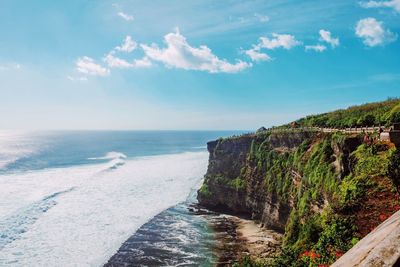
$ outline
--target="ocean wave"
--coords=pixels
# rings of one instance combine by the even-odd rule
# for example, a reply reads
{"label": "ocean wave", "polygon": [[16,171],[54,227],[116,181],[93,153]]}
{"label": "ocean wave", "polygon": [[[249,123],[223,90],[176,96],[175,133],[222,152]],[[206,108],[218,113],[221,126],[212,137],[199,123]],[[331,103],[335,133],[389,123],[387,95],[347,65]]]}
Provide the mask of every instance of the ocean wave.
{"label": "ocean wave", "polygon": [[106,155],[101,157],[97,157],[87,158],[90,160],[105,160],[122,159],[126,159],[127,157],[126,155],[120,152],[111,151],[111,152],[106,153]]}
{"label": "ocean wave", "polygon": [[110,151],[112,152],[105,153],[107,154],[101,157],[97,157],[87,158],[90,160],[110,160],[110,161],[106,163],[106,164],[101,170],[101,172],[107,171],[111,171],[116,169],[119,167],[124,165],[127,158],[128,157],[124,154],[120,152]]}
{"label": "ocean wave", "polygon": [[119,167],[124,165],[125,163],[125,161],[121,159],[117,158],[119,159],[114,159],[107,163],[107,165],[100,171],[109,171],[117,169]]}
{"label": "ocean wave", "polygon": [[[3,223],[0,230],[5,240],[0,251],[0,266],[101,266],[115,253],[123,242],[142,225],[162,211],[185,200],[193,186],[198,184],[206,170],[208,153],[204,152],[186,153],[127,159],[120,155],[104,163],[10,174],[0,175],[0,213],[7,217],[0,218]],[[109,171],[98,171],[123,163],[125,165]],[[68,193],[60,195],[60,193],[71,188],[75,188]]]}
{"label": "ocean wave", "polygon": [[16,240],[19,236],[27,231],[29,226],[33,224],[37,221],[41,214],[46,212],[57,204],[56,197],[62,194],[70,192],[75,189],[73,186],[72,188],[65,190],[53,193],[45,197],[41,200],[16,211],[15,213],[8,217],[0,219],[0,250],[7,244],[12,242]]}

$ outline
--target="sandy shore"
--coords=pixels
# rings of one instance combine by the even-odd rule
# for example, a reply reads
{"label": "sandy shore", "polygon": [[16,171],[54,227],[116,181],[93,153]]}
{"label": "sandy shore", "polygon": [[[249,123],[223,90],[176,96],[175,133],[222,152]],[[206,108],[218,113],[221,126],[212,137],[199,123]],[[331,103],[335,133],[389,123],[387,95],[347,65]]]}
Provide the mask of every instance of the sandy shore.
{"label": "sandy shore", "polygon": [[261,260],[267,262],[274,258],[279,253],[282,239],[282,234],[275,232],[275,231],[260,227],[260,225],[251,220],[243,219],[235,216],[225,215],[218,215],[211,218],[211,224],[216,233],[216,238],[218,242],[216,244],[215,250],[218,256],[217,266],[229,266],[243,257],[249,256],[253,259]]}
{"label": "sandy shore", "polygon": [[260,227],[260,225],[251,220],[248,220],[239,218],[235,218],[238,222],[236,232],[237,230],[238,235],[243,241],[248,251],[250,257],[256,259],[261,259],[265,260],[273,258],[278,252],[279,254],[282,238],[282,234],[275,232],[275,231]]}

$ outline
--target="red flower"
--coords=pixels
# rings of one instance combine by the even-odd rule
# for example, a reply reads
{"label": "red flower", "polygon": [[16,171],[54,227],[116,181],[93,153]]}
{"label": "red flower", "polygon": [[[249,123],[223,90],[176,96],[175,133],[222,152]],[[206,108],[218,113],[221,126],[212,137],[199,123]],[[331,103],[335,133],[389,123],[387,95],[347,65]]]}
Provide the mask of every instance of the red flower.
{"label": "red flower", "polygon": [[381,221],[387,220],[385,219],[387,218],[385,214],[381,214],[379,217]]}
{"label": "red flower", "polygon": [[342,252],[338,251],[335,253],[336,258],[340,258],[343,254]]}

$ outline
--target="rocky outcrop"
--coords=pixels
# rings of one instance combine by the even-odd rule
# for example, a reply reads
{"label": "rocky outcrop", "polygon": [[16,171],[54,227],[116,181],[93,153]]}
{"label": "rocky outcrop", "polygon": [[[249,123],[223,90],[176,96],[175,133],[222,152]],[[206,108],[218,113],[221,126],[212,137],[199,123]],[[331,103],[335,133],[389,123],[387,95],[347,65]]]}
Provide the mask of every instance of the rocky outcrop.
{"label": "rocky outcrop", "polygon": [[370,267],[378,266],[383,267],[400,266],[400,211],[393,215],[365,237],[331,266],[334,267],[339,267],[372,266]]}
{"label": "rocky outcrop", "polygon": [[279,132],[271,134],[268,138],[268,142],[271,146],[273,149],[280,150],[292,150],[300,145],[304,141],[313,137],[317,134],[316,132],[304,131],[292,131],[288,130],[288,132]]}
{"label": "rocky outcrop", "polygon": [[199,190],[198,197],[199,203],[211,209],[244,216],[256,220],[265,226],[278,231],[283,232],[291,209],[292,202],[287,200],[283,201],[274,193],[266,193],[265,174],[265,169],[261,166],[257,166],[258,162],[251,158],[252,146],[267,145],[269,149],[275,150],[279,153],[283,153],[291,151],[300,145],[305,140],[315,137],[317,133],[307,132],[299,132],[293,133],[277,133],[271,134],[263,133],[213,141],[208,143],[208,150],[210,154],[208,170],[204,182],[203,188]]}
{"label": "rocky outcrop", "polygon": [[[253,134],[208,142],[209,166],[202,186],[198,193],[199,203],[207,208],[252,219],[264,227],[284,233],[283,251],[276,266],[298,266],[297,263],[306,263],[314,266],[331,264],[393,212],[400,209],[400,196],[395,189],[398,181],[400,155],[391,145],[377,141],[363,144],[363,135],[340,133],[328,133],[288,129],[277,132],[263,131]],[[355,265],[348,265],[346,260],[338,261],[337,266],[391,266],[398,258],[398,248],[391,245],[398,244],[400,213],[393,219],[382,228],[380,227],[366,237],[366,241],[356,246],[356,255],[361,254],[365,257],[351,257]],[[378,262],[379,255],[387,258]],[[363,264],[366,259],[369,265]]]}
{"label": "rocky outcrop", "polygon": [[[208,170],[202,187],[198,193],[199,203],[207,208],[250,218],[259,222],[264,226],[279,231],[283,233],[293,205],[293,195],[283,199],[275,192],[267,190],[265,175],[267,166],[256,159],[252,155],[254,147],[264,146],[260,149],[271,150],[279,154],[291,154],[304,142],[312,143],[324,138],[327,134],[307,131],[287,131],[287,132],[267,133],[266,132],[219,140],[209,142],[207,147],[210,154]],[[361,144],[360,137],[349,137],[340,142],[332,142],[333,157],[332,164],[337,170],[338,180],[350,173],[351,163],[348,156]],[[297,171],[289,168],[281,171],[284,175],[288,171],[294,183],[300,186],[302,177]],[[321,205],[326,204],[327,199],[321,199]]]}
{"label": "rocky outcrop", "polygon": [[[246,192],[240,188],[234,186],[230,183],[240,176],[241,170],[245,165],[246,161],[254,135],[247,135],[237,138],[221,139],[214,141],[208,142],[207,147],[210,155],[208,169],[202,189],[199,191],[198,196],[199,203],[213,210],[224,211],[228,211],[231,213],[241,215],[247,217],[251,214],[245,203],[246,196]],[[207,190],[201,190],[205,188]]]}

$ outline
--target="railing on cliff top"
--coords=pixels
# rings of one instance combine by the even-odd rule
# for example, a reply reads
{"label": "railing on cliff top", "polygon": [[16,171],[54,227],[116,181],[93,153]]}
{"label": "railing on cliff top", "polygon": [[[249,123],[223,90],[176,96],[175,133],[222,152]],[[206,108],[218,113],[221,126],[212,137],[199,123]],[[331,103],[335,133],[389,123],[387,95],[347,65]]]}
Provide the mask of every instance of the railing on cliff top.
{"label": "railing on cliff top", "polygon": [[373,127],[357,127],[338,129],[340,128],[333,128],[311,127],[295,127],[291,128],[273,127],[266,129],[262,130],[258,130],[255,132],[250,132],[239,135],[234,135],[229,138],[237,138],[245,136],[253,136],[259,133],[286,133],[309,132],[314,132],[333,133],[338,132],[351,134],[370,133],[379,133],[381,128],[384,132],[389,132],[390,128],[382,126],[375,126]]}
{"label": "railing on cliff top", "polygon": [[349,133],[372,133],[379,132],[380,129],[386,131],[388,130],[383,127],[362,127],[346,128],[342,129],[336,128],[332,128],[310,127],[304,127],[284,128],[276,128],[272,127],[260,132],[270,132],[274,133],[287,132],[317,132],[332,133],[336,132]]}

